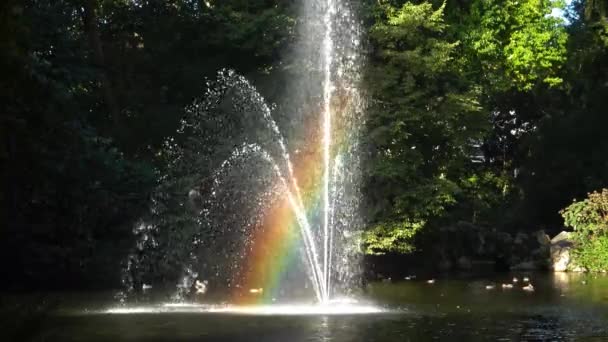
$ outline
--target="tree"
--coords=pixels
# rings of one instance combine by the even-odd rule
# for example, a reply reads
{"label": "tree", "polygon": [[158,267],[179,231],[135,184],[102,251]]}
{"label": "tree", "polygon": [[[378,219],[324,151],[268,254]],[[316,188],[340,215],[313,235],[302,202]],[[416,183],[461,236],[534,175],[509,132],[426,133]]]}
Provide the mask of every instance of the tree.
{"label": "tree", "polygon": [[462,31],[458,34],[471,58],[472,67],[478,69],[478,75],[486,87],[493,92],[507,91],[514,88],[523,91],[528,91],[543,84],[553,87],[562,84],[563,80],[560,76],[560,71],[565,61],[567,36],[562,19],[551,15],[553,7],[563,7],[563,3],[547,0],[476,0],[472,4]]}
{"label": "tree", "polygon": [[477,144],[486,132],[487,125],[478,102],[478,89],[462,77],[463,61],[455,55],[459,42],[448,40],[443,14],[444,6],[434,10],[430,3],[415,4],[407,3],[398,8],[385,4],[370,32],[373,50],[369,63],[367,82],[372,100],[367,127],[367,142],[370,154],[367,162],[368,174],[366,195],[369,202],[372,228],[367,232],[368,252],[408,251],[412,232],[422,228],[429,219],[443,214],[446,208],[455,203],[461,177],[473,162]]}
{"label": "tree", "polygon": [[44,283],[46,287],[117,286],[122,263],[133,240],[132,225],[149,204],[148,199],[155,184],[155,165],[162,164],[156,156],[167,136],[174,133],[184,113],[184,108],[204,87],[204,76],[213,74],[222,67],[234,67],[244,73],[263,74],[276,63],[280,52],[289,42],[293,34],[290,2],[286,1],[126,1],[118,0],[7,1],[2,4],[0,42],[3,77],[0,81],[2,104],[0,160],[7,168],[2,168],[2,223],[0,241],[3,259],[8,263],[1,268],[13,282],[2,286],[33,286]]}
{"label": "tree", "polygon": [[556,226],[562,225],[557,211],[571,202],[573,198],[581,198],[589,192],[606,186],[608,170],[608,142],[604,137],[603,129],[608,125],[605,106],[605,100],[608,95],[608,39],[608,21],[606,17],[606,8],[594,1],[580,1],[574,3],[568,29],[570,36],[567,56],[568,62],[563,73],[564,83],[563,91],[553,96],[544,110],[547,114],[538,122],[536,131],[522,142],[527,158],[522,161],[522,173],[518,182],[525,192],[524,206],[531,209],[527,216],[531,224],[540,224]]}

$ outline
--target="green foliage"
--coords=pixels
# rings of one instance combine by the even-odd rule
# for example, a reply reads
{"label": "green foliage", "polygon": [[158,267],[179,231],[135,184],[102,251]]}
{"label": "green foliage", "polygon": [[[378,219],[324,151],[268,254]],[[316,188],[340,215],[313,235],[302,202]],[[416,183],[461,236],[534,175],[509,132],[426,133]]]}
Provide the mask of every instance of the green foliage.
{"label": "green foliage", "polygon": [[377,253],[382,250],[409,251],[409,239],[431,217],[441,216],[447,208],[455,203],[455,195],[459,190],[460,170],[466,168],[476,150],[473,143],[482,137],[487,127],[478,103],[478,89],[462,77],[462,61],[456,56],[457,41],[450,40],[446,33],[447,26],[443,19],[443,6],[435,10],[430,3],[414,4],[408,2],[399,8],[383,5],[375,24],[369,32],[374,52],[370,58],[366,81],[373,100],[369,109],[366,141],[372,153],[367,163],[369,178],[366,192],[373,228],[366,236],[366,241],[371,247],[367,250]]}
{"label": "green foliage", "polygon": [[[608,18],[605,0],[574,0],[568,25],[548,13],[563,2],[547,0],[503,0],[441,1],[366,0],[361,11],[369,39],[364,84],[370,101],[363,140],[368,230],[363,236],[368,253],[409,252],[415,248],[414,238],[421,230],[442,229],[457,221],[482,227],[553,227],[560,223],[556,212],[572,198],[605,186],[608,169],[608,139],[604,139],[608,120],[605,107],[608,89]],[[259,85],[266,81],[275,89],[270,96],[286,93],[278,79],[311,72],[305,67],[281,59],[281,52],[289,48],[295,35],[297,5],[288,0],[160,1],[91,0],[97,19],[91,26],[85,25],[83,3],[69,0],[5,1],[0,6],[0,112],[0,173],[2,177],[0,227],[2,270],[15,278],[93,284],[105,281],[125,253],[120,244],[131,237],[131,225],[147,204],[155,178],[154,167],[172,156],[159,155],[166,136],[174,133],[186,107],[202,90],[204,76],[213,76],[219,68],[233,68]],[[593,196],[562,211],[580,240],[579,261],[592,267],[603,262],[606,238]],[[186,168],[196,168],[203,175],[229,152],[235,134],[261,134],[233,124],[240,118],[223,112],[208,126],[209,136],[187,153],[209,156],[162,171],[180,173]],[[162,212],[166,232],[179,241],[190,238],[193,216],[184,216],[181,201]],[[184,193],[201,179],[183,179],[162,191]],[[94,60],[93,36],[99,36],[103,63]],[[165,259],[167,265],[186,251],[177,251]],[[191,143],[186,133],[180,142]]]}
{"label": "green foliage", "polygon": [[418,222],[399,221],[401,222],[387,222],[379,224],[364,232],[363,237],[366,254],[376,255],[388,253],[399,253],[404,254],[414,251],[413,239],[415,235],[426,223],[422,221]]}
{"label": "green foliage", "polygon": [[568,205],[572,198],[580,198],[599,188],[605,187],[608,170],[608,140],[603,138],[608,119],[606,115],[605,100],[608,95],[608,45],[603,43],[601,27],[608,21],[595,1],[574,2],[572,21],[567,28],[569,35],[567,61],[563,74],[565,82],[563,90],[556,92],[535,92],[530,100],[532,109],[540,119],[534,122],[536,129],[521,140],[517,154],[511,153],[521,171],[518,181],[524,195],[521,214],[530,225],[541,225],[554,226],[563,223],[556,212]]}
{"label": "green foliage", "polygon": [[592,272],[601,272],[608,269],[608,236],[599,236],[591,240],[585,241],[578,245],[573,254],[574,260],[576,265],[579,265]]}
{"label": "green foliage", "polygon": [[608,234],[608,189],[603,189],[602,192],[594,192],[589,194],[587,199],[581,201],[575,202],[560,212],[566,225],[573,228],[580,242],[597,236]]}
{"label": "green foliage", "polygon": [[[147,208],[156,178],[154,165],[163,164],[157,154],[166,136],[175,132],[185,107],[203,89],[204,75],[214,75],[219,68],[232,67],[249,74],[264,74],[278,63],[279,52],[289,44],[294,34],[293,4],[288,1],[242,0],[220,1],[155,1],[93,0],[82,2],[65,0],[11,1],[0,4],[0,64],[2,76],[0,80],[0,156],[2,183],[0,194],[0,256],[6,263],[0,269],[19,286],[118,286],[121,264],[132,243],[132,224]],[[167,214],[167,225],[172,225],[176,235],[190,222],[182,222]],[[205,149],[217,150],[216,142],[211,142]],[[210,164],[199,166],[202,173],[209,171]],[[227,139],[232,132],[223,133]]]}
{"label": "green foliage", "polygon": [[520,90],[528,91],[541,82],[551,86],[558,86],[564,82],[559,72],[566,60],[567,33],[561,19],[550,15],[554,7],[564,7],[563,3],[550,0],[476,0],[471,7],[471,15],[467,18],[470,31],[465,34],[465,44],[471,48],[487,82],[497,89],[507,89],[514,87]]}
{"label": "green foliage", "polygon": [[564,220],[565,225],[574,229],[572,236],[576,244],[574,252],[574,257],[577,264],[592,271],[599,271],[608,269],[608,189],[604,189],[600,192],[594,192],[589,194],[587,198],[581,201],[575,202],[560,212]]}

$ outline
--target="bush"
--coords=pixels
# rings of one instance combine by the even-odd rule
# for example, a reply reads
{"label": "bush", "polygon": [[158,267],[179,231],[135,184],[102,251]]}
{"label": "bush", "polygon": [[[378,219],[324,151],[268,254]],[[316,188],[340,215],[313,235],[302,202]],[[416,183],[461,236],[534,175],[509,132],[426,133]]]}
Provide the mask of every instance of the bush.
{"label": "bush", "polygon": [[586,268],[591,271],[608,270],[608,189],[604,189],[600,192],[594,192],[589,194],[587,199],[576,202],[559,212],[564,219],[565,225],[573,228],[574,230],[572,237],[576,245],[574,251],[574,261],[579,265]]}
{"label": "bush", "polygon": [[364,253],[371,255],[381,255],[387,253],[395,253],[406,254],[414,251],[413,238],[418,231],[424,226],[425,222],[421,221],[413,222],[405,220],[406,221],[389,222],[377,224],[363,234]]}

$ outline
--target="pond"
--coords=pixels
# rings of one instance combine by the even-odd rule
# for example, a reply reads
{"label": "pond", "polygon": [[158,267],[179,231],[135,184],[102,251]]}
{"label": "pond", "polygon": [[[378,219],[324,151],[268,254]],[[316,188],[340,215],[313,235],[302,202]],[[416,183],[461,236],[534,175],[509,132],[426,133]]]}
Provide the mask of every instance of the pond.
{"label": "pond", "polygon": [[[44,314],[15,309],[18,303],[23,304],[25,296],[4,296],[1,327],[11,340],[24,341],[280,341],[608,341],[608,277],[604,275],[576,274],[518,274],[475,276],[437,277],[431,285],[426,277],[417,279],[370,283],[364,296],[366,302],[372,303],[379,312],[353,313],[330,310],[326,315],[303,311],[278,313],[272,310],[231,312],[199,310],[197,306],[184,310],[174,307],[169,310],[149,310],[161,307],[148,303],[122,311],[107,310],[117,306],[109,300],[103,304],[104,295],[63,294],[58,305]],[[522,290],[524,277],[529,277],[534,286],[534,292]],[[513,276],[519,279],[510,290],[501,284],[513,283]],[[50,300],[50,294],[27,297]],[[335,309],[341,306],[329,305]]]}

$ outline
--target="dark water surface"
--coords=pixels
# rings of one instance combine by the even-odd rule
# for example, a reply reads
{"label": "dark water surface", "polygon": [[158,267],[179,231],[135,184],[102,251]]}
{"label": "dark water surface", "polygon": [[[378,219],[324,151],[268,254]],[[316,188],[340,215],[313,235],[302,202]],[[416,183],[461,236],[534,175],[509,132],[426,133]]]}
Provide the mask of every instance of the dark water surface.
{"label": "dark water surface", "polygon": [[[484,277],[437,278],[435,284],[428,284],[424,279],[370,284],[366,296],[378,306],[384,309],[384,313],[351,315],[250,315],[182,312],[111,314],[102,311],[113,304],[109,301],[100,303],[95,295],[62,295],[62,299],[44,310],[20,308],[24,301],[50,301],[49,295],[29,296],[3,296],[2,329],[4,336],[1,341],[422,341],[608,341],[608,277],[604,275],[548,274],[528,274],[535,288],[534,292],[523,292],[521,281],[511,290],[503,290],[500,283],[510,283],[513,276],[523,278],[524,274],[504,274]],[[489,284],[497,284],[495,289],[485,289]]]}

